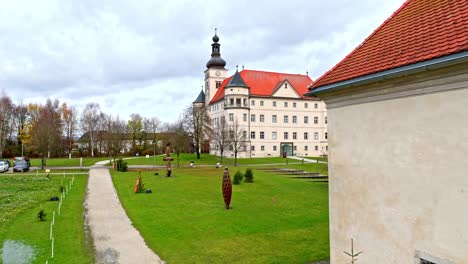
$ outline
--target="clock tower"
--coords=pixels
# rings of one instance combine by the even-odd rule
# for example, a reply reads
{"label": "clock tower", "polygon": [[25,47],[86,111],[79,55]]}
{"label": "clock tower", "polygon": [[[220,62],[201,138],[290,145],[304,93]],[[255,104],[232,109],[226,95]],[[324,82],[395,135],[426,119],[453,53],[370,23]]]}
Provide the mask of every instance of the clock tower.
{"label": "clock tower", "polygon": [[217,31],[215,28],[215,34],[212,39],[213,43],[211,44],[212,48],[211,58],[206,65],[207,69],[205,71],[205,101],[207,106],[220,87],[225,78],[226,80],[227,70],[225,67],[226,63],[221,57],[220,50],[219,38],[217,35]]}

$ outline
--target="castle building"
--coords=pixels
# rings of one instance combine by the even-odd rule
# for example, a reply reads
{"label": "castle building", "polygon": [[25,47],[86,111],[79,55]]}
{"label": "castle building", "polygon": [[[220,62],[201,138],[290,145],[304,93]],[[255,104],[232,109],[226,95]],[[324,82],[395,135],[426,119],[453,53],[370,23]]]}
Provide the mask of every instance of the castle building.
{"label": "castle building", "polygon": [[[231,158],[237,148],[237,157],[262,157],[287,155],[302,156],[314,156],[327,155],[327,112],[325,103],[317,98],[303,96],[308,92],[308,88],[313,82],[308,75],[282,73],[253,70],[236,70],[233,76],[228,76],[228,71],[225,67],[227,63],[221,58],[219,38],[216,33],[213,38],[211,59],[206,63],[205,78],[205,90],[200,93],[193,105],[208,107],[211,123],[211,127],[214,131],[222,129],[226,130],[227,140],[223,155]],[[220,155],[221,150],[220,141],[216,138],[221,133],[210,135],[210,154]]]}

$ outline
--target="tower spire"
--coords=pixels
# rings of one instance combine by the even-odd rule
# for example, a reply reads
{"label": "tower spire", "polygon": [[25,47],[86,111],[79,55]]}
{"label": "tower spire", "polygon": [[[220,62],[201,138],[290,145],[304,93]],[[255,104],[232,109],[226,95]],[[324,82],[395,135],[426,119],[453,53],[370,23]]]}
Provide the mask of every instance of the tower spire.
{"label": "tower spire", "polygon": [[226,62],[221,58],[220,49],[219,38],[217,34],[217,28],[215,28],[215,34],[212,39],[213,41],[212,45],[211,43],[212,48],[211,59],[207,62],[206,67],[209,68],[213,67],[220,68],[224,68],[226,64]]}

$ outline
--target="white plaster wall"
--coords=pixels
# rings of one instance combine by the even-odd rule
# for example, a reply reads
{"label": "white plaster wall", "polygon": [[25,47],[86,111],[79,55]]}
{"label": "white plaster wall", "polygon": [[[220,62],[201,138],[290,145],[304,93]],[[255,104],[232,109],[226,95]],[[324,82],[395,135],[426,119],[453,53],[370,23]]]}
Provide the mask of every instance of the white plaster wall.
{"label": "white plaster wall", "polygon": [[364,251],[358,258],[359,264],[392,263],[414,263],[415,250],[419,250],[441,259],[446,259],[456,263],[468,263],[468,86],[464,85],[465,89],[455,90],[341,107],[328,110],[330,161],[329,166],[330,186],[330,224],[331,264],[349,263],[350,259],[342,251],[350,251],[350,239],[354,238],[354,251]]}
{"label": "white plaster wall", "polygon": [[[297,149],[295,152],[299,156],[319,156],[327,153],[327,139],[325,139],[325,133],[328,127],[325,123],[326,107],[323,101],[281,98],[270,97],[266,98],[252,97],[250,100],[250,110],[236,108],[232,108],[224,110],[221,103],[210,105],[210,117],[213,118],[224,115],[227,121],[229,120],[228,113],[234,113],[234,120],[238,120],[239,126],[246,130],[250,141],[247,145],[247,151],[238,153],[238,157],[266,157],[270,156],[275,157],[281,156],[280,142],[292,142]],[[212,154],[219,155],[218,151],[212,146],[210,153]],[[256,139],[250,139],[250,131],[255,131]],[[277,140],[272,139],[272,131],[277,132]],[[314,140],[314,132],[319,132],[319,140]],[[272,115],[277,115],[277,123],[272,122]],[[284,132],[289,132],[289,139],[284,140]],[[256,115],[255,122],[250,121],[250,115]],[[304,116],[309,116],[308,124],[304,124]],[[260,140],[260,132],[265,132],[265,138]],[[225,155],[229,158],[233,153],[226,150]],[[314,124],[314,115],[319,118],[318,124]],[[284,124],[284,115],[288,116],[289,122]],[[308,132],[308,139],[304,141],[304,132]],[[243,113],[247,113],[247,121],[243,120]],[[264,122],[260,122],[260,115],[264,114]],[[293,116],[297,116],[297,123],[293,123]],[[293,132],[297,132],[297,139],[293,139]],[[255,151],[250,151],[250,146],[255,146]],[[288,102],[287,108],[283,103]],[[265,150],[260,150],[263,145]],[[306,145],[309,150],[304,150]],[[273,102],[276,102],[276,106],[273,106]],[[317,145],[318,151],[314,150]],[[273,149],[276,145],[276,151]]]}

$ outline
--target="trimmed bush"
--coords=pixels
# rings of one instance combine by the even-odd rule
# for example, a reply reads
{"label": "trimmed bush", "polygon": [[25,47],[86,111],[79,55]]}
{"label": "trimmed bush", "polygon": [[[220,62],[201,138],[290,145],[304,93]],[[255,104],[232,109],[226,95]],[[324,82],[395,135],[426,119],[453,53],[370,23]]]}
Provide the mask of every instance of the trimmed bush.
{"label": "trimmed bush", "polygon": [[122,157],[121,159],[120,157],[116,162],[116,167],[117,171],[126,172],[128,169],[127,162],[123,161]]}
{"label": "trimmed bush", "polygon": [[234,176],[233,179],[233,184],[239,185],[242,181],[244,176],[240,171],[237,171]]}
{"label": "trimmed bush", "polygon": [[247,168],[244,176],[245,178],[245,180],[244,181],[248,183],[253,183],[253,178],[254,180],[252,169],[248,168]]}

